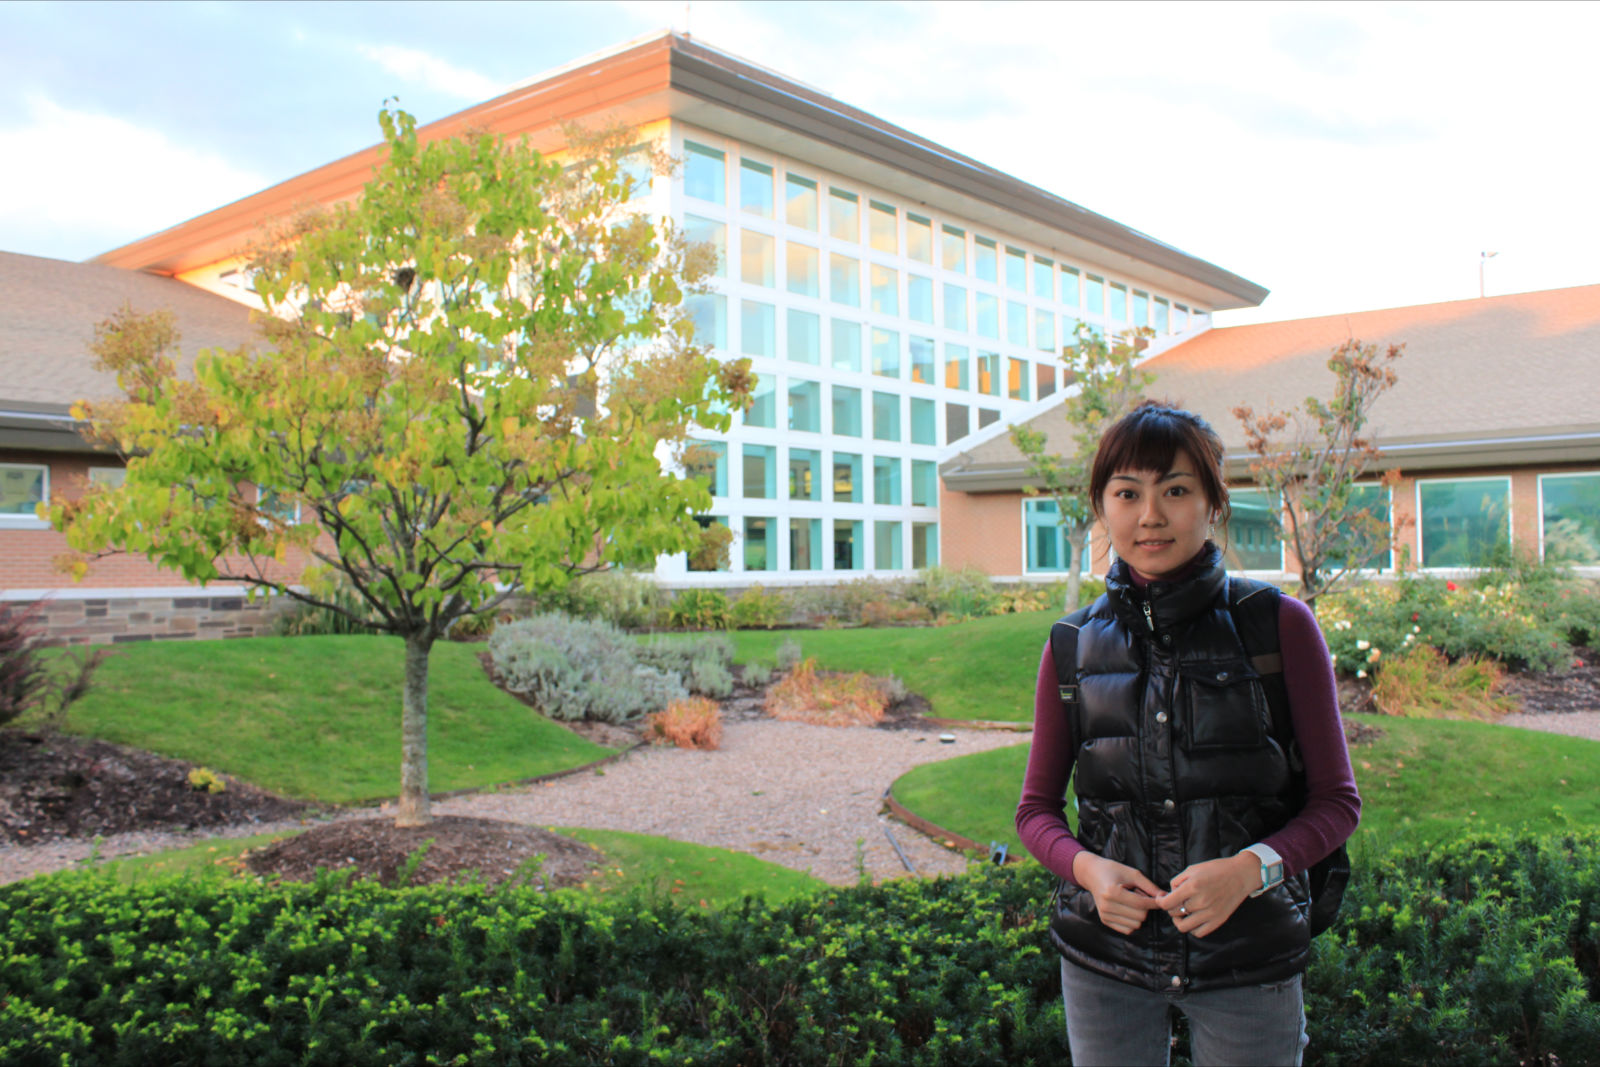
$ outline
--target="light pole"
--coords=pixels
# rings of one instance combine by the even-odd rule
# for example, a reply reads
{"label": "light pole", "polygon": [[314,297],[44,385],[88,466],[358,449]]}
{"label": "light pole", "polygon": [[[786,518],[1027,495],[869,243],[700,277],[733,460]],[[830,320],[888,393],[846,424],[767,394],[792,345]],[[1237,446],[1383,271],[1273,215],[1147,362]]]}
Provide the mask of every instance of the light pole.
{"label": "light pole", "polygon": [[1488,260],[1498,255],[1498,252],[1480,252],[1480,298],[1485,297],[1485,265]]}

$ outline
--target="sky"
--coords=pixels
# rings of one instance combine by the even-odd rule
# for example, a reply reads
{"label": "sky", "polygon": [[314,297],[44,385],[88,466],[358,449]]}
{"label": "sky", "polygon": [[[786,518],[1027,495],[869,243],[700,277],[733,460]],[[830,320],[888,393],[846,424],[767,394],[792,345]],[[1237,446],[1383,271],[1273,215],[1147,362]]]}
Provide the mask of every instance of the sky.
{"label": "sky", "polygon": [[575,3],[375,2],[0,3],[0,250],[67,259],[89,258],[377,142],[377,112],[389,97],[427,123],[586,55],[668,27],[777,71],[1271,289],[1261,308],[1219,313],[1219,326],[1477,297],[1533,290],[1600,283],[1600,138],[1593,108],[1600,99],[1600,3],[992,3],[589,0]]}

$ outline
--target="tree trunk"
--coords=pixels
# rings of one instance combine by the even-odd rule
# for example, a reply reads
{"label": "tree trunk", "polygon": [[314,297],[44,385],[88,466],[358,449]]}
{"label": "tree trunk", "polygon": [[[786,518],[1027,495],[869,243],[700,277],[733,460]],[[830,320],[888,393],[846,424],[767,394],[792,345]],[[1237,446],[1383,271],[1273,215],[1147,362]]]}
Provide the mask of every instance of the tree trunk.
{"label": "tree trunk", "polygon": [[1067,530],[1068,557],[1067,562],[1068,568],[1066,597],[1064,611],[1068,614],[1078,609],[1081,593],[1081,563],[1085,546],[1087,528],[1071,527]]}
{"label": "tree trunk", "polygon": [[431,822],[430,804],[427,780],[427,709],[429,660],[433,638],[431,634],[407,634],[405,638],[405,679],[403,692],[401,786],[396,825],[402,827],[422,826]]}

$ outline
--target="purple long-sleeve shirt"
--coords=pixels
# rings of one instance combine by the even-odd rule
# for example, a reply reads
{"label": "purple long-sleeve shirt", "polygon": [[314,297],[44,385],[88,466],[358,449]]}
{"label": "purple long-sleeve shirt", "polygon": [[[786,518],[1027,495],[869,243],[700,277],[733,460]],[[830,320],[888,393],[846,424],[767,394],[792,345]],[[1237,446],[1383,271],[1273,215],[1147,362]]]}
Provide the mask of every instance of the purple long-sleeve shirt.
{"label": "purple long-sleeve shirt", "polygon": [[[1308,797],[1304,809],[1284,827],[1264,840],[1284,861],[1286,875],[1309,868],[1350,837],[1359,822],[1360,804],[1340,717],[1330,655],[1311,610],[1293,597],[1283,596],[1279,613],[1280,647],[1293,727],[1305,761]],[[1064,814],[1064,801],[1077,750],[1070,715],[1060,700],[1056,673],[1047,640],[1041,659],[1036,687],[1034,723],[1028,763],[1015,822],[1023,846],[1052,873],[1077,885],[1071,869],[1075,858],[1084,848],[1070,830]]]}

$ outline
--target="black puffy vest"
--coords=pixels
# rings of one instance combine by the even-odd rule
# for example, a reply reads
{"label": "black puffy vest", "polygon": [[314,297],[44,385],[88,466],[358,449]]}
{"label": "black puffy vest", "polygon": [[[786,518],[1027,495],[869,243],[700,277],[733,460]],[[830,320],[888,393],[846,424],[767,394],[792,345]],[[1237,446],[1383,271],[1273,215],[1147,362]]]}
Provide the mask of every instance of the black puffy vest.
{"label": "black puffy vest", "polygon": [[[1073,717],[1079,841],[1091,851],[1136,868],[1164,889],[1189,864],[1233,855],[1284,826],[1290,819],[1291,772],[1285,751],[1274,738],[1266,692],[1236,632],[1227,602],[1228,584],[1218,549],[1208,543],[1207,553],[1182,581],[1135,587],[1120,560],[1107,578],[1107,593],[1066,620],[1077,629],[1078,701],[1068,707]],[[1132,936],[1123,936],[1100,923],[1091,893],[1067,882],[1060,885],[1051,925],[1051,938],[1064,958],[1102,975],[1155,990],[1196,991],[1284,980],[1306,969],[1309,941],[1307,877],[1298,873],[1267,894],[1245,900],[1224,925],[1202,939],[1180,933],[1165,912],[1152,911]]]}

